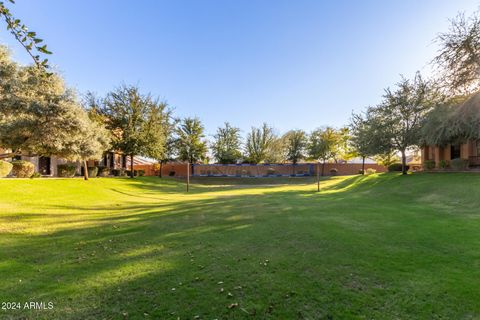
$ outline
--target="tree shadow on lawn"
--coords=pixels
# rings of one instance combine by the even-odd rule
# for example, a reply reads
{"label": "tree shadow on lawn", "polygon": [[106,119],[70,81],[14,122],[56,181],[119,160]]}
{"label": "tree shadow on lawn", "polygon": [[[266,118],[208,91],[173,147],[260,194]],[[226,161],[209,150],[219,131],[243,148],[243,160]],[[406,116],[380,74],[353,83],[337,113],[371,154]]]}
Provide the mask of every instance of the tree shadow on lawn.
{"label": "tree shadow on lawn", "polygon": [[[56,309],[49,311],[19,313],[17,317],[28,316],[68,319],[129,318],[191,318],[197,315],[207,318],[314,318],[343,316],[348,311],[354,316],[365,314],[385,316],[384,311],[418,315],[421,311],[418,306],[405,310],[401,304],[393,306],[388,304],[389,296],[394,296],[388,286],[396,282],[369,262],[390,249],[385,246],[396,242],[387,236],[382,243],[378,241],[378,230],[352,229],[331,218],[339,214],[331,209],[334,204],[339,209],[337,198],[353,197],[371,183],[379,190],[386,186],[372,178],[354,177],[347,179],[354,187],[344,181],[326,188],[319,194],[308,190],[266,191],[262,194],[235,195],[205,199],[185,199],[172,203],[124,204],[103,218],[104,207],[83,207],[85,211],[98,213],[93,219],[94,225],[68,227],[48,234],[25,237],[21,234],[8,235],[9,240],[2,240],[0,273],[11,275],[2,281],[1,299],[55,301]],[[401,258],[392,256],[379,267],[396,269]],[[412,290],[423,296],[422,285],[412,283]],[[443,308],[453,308],[458,301],[451,299]],[[357,219],[346,211],[344,219],[348,221]],[[434,288],[428,292],[433,297],[440,293]],[[55,209],[73,210],[67,206],[55,206]],[[389,177],[385,183],[389,185],[395,177]],[[363,219],[373,219],[366,211]],[[152,186],[152,192],[158,192],[157,186]]]}

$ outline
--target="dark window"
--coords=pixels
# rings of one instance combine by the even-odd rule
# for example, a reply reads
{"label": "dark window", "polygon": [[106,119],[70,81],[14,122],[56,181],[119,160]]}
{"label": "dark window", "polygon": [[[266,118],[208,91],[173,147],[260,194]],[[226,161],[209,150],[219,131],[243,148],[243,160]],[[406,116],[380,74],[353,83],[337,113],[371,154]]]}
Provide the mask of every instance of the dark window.
{"label": "dark window", "polygon": [[127,159],[126,155],[122,155],[122,168],[126,168],[127,164]]}
{"label": "dark window", "polygon": [[50,157],[40,157],[39,160],[39,173],[43,175],[50,175],[51,173],[51,161]]}
{"label": "dark window", "polygon": [[452,145],[451,148],[451,159],[456,159],[461,157],[461,149],[460,145]]}
{"label": "dark window", "polygon": [[115,159],[114,154],[115,153],[111,153],[109,154],[110,160],[109,158],[110,162],[110,168],[114,168],[115,167],[114,162],[114,157]]}

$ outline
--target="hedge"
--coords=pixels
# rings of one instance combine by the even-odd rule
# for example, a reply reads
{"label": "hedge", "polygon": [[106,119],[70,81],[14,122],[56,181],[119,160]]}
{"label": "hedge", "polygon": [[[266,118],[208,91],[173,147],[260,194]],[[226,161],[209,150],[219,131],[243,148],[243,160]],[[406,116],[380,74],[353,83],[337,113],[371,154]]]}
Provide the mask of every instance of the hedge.
{"label": "hedge", "polygon": [[450,166],[455,170],[465,170],[469,167],[468,166],[469,163],[467,159],[455,158],[450,161]]}
{"label": "hedge", "polygon": [[101,177],[106,177],[110,175],[110,168],[102,166],[99,166],[98,169],[98,176]]}
{"label": "hedge", "polygon": [[10,163],[14,166],[12,168],[12,173],[15,177],[20,178],[30,178],[34,173],[34,166],[31,162],[23,160],[17,160]]}
{"label": "hedge", "polygon": [[[394,163],[388,166],[388,171],[391,172],[401,172],[402,170],[402,163]],[[406,171],[408,171],[410,166],[406,165],[405,168]]]}
{"label": "hedge", "polygon": [[75,176],[76,168],[76,166],[71,164],[61,164],[57,165],[57,173],[59,177],[66,177],[71,178]]}
{"label": "hedge", "polygon": [[0,178],[8,176],[12,170],[13,165],[11,163],[1,160],[0,161]]}
{"label": "hedge", "polygon": [[436,164],[437,163],[433,160],[425,160],[424,163],[424,169],[427,170],[431,170],[435,168]]}

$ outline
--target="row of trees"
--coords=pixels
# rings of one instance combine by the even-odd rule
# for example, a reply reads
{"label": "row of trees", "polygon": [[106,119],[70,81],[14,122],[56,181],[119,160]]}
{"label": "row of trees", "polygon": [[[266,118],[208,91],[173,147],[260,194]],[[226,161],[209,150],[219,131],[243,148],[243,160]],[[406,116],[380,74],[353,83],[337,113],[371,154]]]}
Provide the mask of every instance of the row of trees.
{"label": "row of trees", "polygon": [[129,156],[133,167],[133,156],[140,155],[156,159],[162,164],[172,159],[194,162],[208,161],[208,146],[217,163],[299,162],[304,159],[332,160],[347,159],[356,156],[364,158],[382,155],[387,160],[397,153],[401,154],[403,173],[406,173],[406,152],[423,144],[442,144],[480,137],[480,113],[478,99],[468,99],[480,86],[480,20],[476,14],[469,18],[460,15],[453,20],[449,31],[438,36],[440,51],[433,61],[439,70],[437,79],[425,80],[418,72],[413,79],[402,78],[393,89],[387,88],[380,102],[361,113],[353,114],[349,127],[338,129],[327,127],[318,129],[308,134],[301,130],[293,130],[279,136],[272,127],[266,124],[258,128],[252,128],[243,143],[239,129],[227,123],[218,129],[211,144],[207,143],[204,128],[198,118],[176,119],[166,102],[140,92],[139,87],[123,85],[100,98],[89,92],[82,101],[72,90],[67,88],[60,76],[48,70],[48,60],[40,57],[50,53],[35,32],[31,32],[19,19],[13,17],[4,3],[0,1],[0,17],[4,18],[8,29],[32,57],[35,65],[22,66],[12,61],[6,47],[0,47],[0,146],[13,150],[11,156],[16,154],[55,155],[83,162],[86,168],[86,160],[100,158],[105,150],[118,150]]}
{"label": "row of trees", "polygon": [[381,153],[386,154],[397,152],[401,154],[403,173],[406,174],[406,151],[425,145],[445,145],[449,143],[463,143],[470,139],[480,139],[480,98],[477,94],[480,84],[480,20],[477,14],[467,18],[462,13],[452,20],[450,30],[439,35],[436,40],[440,47],[438,54],[432,62],[437,69],[436,76],[429,80],[425,80],[418,72],[412,80],[402,77],[393,90],[387,87],[380,103],[368,108],[365,112],[353,115],[351,120],[352,146],[363,158]]}

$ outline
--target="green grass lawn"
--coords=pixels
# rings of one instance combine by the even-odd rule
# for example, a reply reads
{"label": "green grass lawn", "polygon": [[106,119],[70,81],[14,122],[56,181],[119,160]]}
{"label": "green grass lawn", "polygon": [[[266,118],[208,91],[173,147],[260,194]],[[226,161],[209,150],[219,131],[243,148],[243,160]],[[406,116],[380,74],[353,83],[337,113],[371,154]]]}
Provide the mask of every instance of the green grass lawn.
{"label": "green grass lawn", "polygon": [[189,194],[184,193],[184,185],[176,180],[155,178],[77,179],[0,180],[0,302],[54,302],[53,310],[0,310],[0,319],[192,319],[266,319],[342,319],[355,318],[380,319],[480,319],[480,174],[420,174],[403,177],[393,173],[364,177],[356,176],[331,178],[322,182],[322,192],[318,194],[312,178],[272,179],[196,179]]}

